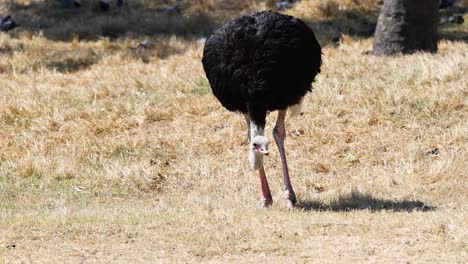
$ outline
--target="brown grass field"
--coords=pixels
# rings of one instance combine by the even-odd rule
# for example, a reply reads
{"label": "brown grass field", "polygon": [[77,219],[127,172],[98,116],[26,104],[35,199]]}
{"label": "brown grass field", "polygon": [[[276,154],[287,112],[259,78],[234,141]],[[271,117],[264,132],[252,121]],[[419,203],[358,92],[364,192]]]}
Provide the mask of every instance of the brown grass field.
{"label": "brown grass field", "polygon": [[[306,97],[303,116],[288,120],[286,146],[292,178],[299,202],[295,210],[286,210],[283,200],[283,185],[278,152],[274,146],[265,163],[275,205],[267,209],[258,208],[260,184],[255,172],[249,170],[245,121],[242,116],[225,111],[211,94],[200,63],[203,45],[199,38],[227,19],[248,12],[268,8],[268,1],[182,1],[180,14],[164,15],[157,12],[159,7],[176,1],[128,1],[127,7],[102,14],[88,1],[78,10],[61,10],[58,1],[0,1],[0,14],[10,13],[23,26],[7,33],[0,33],[0,263],[256,263],[260,262],[325,263],[468,263],[468,24],[442,26],[438,54],[419,53],[405,56],[375,57],[368,55],[373,41],[366,28],[370,21],[375,21],[379,8],[376,0],[301,1],[286,13],[303,18],[315,31],[322,44],[324,63],[313,92]],[[276,112],[268,116],[267,134],[270,138]],[[340,32],[344,33],[340,45],[334,46],[328,42]]]}

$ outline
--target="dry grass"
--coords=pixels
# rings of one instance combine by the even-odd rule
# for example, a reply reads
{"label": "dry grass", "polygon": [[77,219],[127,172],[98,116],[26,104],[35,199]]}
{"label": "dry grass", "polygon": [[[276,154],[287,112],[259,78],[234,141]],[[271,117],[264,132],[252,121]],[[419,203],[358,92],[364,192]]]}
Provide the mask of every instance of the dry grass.
{"label": "dry grass", "polygon": [[[90,38],[71,37],[52,25],[41,31],[28,27],[0,36],[0,262],[12,263],[201,262],[285,262],[347,263],[351,262],[392,263],[422,262],[463,263],[467,260],[468,238],[468,125],[467,121],[468,46],[466,42],[441,41],[439,53],[385,58],[368,56],[372,40],[348,31],[339,47],[325,46],[323,70],[304,106],[305,114],[288,122],[287,150],[291,168],[292,181],[298,195],[299,207],[291,212],[284,208],[279,154],[274,151],[265,162],[275,202],[272,208],[265,210],[256,207],[260,194],[258,179],[248,166],[244,121],[242,117],[225,111],[211,94],[200,63],[203,44],[197,40],[199,35],[174,34],[129,33],[127,29],[116,38],[94,36],[96,28],[85,32]],[[325,43],[330,33],[327,21],[341,25],[343,30],[357,28],[361,20],[343,13],[325,16],[312,5],[313,1],[304,1],[288,12],[305,18]],[[183,13],[211,7],[214,24],[240,12],[229,2],[199,1],[183,8]],[[241,10],[255,10],[266,6],[262,1],[244,1]],[[133,14],[153,1],[134,1],[128,9]],[[275,117],[274,113],[268,117],[268,134]],[[106,21],[106,15],[95,14],[95,21]],[[340,1],[351,8],[360,1]],[[203,32],[213,26],[207,23],[195,32]],[[90,18],[92,13],[83,10],[80,18]],[[367,9],[363,14],[369,17],[376,15]],[[45,3],[54,11],[55,1]],[[152,44],[144,47],[138,44],[145,40]],[[466,33],[466,25],[456,29]]]}

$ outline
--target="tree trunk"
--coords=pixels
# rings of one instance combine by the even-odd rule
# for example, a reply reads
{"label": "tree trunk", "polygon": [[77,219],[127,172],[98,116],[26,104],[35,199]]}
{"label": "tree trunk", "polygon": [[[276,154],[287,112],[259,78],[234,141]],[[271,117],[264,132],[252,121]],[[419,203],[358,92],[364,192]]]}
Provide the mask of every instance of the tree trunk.
{"label": "tree trunk", "polygon": [[406,54],[418,51],[422,51],[437,52],[437,40],[438,12],[440,0],[385,0],[378,19],[373,47],[372,54],[377,55],[390,55],[400,53]]}

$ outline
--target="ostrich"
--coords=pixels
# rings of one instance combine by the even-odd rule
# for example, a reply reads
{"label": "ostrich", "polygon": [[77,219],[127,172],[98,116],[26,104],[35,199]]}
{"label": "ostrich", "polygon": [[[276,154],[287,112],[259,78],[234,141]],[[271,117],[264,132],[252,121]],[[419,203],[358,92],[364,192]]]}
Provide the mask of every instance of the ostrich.
{"label": "ostrich", "polygon": [[202,61],[204,69],[214,95],[227,110],[244,113],[248,128],[249,150],[249,161],[252,169],[257,171],[260,179],[262,194],[260,206],[267,207],[272,204],[272,197],[269,188],[263,164],[263,157],[268,154],[269,141],[264,135],[266,113],[278,110],[278,115],[273,134],[281,158],[285,192],[286,207],[293,208],[296,202],[296,196],[291,185],[285,153],[284,144],[286,133],[284,124],[288,108],[301,103],[302,99],[312,88],[311,84],[320,71],[321,61],[321,48],[312,30],[300,19],[270,11],[265,11],[253,14],[246,15],[226,23],[214,32],[207,40],[204,48]]}

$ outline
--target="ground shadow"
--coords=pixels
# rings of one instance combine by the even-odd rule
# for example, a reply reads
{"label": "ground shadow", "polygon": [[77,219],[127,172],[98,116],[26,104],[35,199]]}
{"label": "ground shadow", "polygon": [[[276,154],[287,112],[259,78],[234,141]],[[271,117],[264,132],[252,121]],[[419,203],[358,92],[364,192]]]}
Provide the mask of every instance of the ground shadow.
{"label": "ground shadow", "polygon": [[[307,20],[305,21],[315,32],[322,46],[329,44],[339,44],[343,36],[346,35],[354,38],[363,39],[373,37],[376,29],[378,15],[378,12],[364,12],[354,9],[344,11],[338,16],[331,19],[317,20]],[[460,41],[468,42],[468,22],[466,21],[462,24],[446,23],[438,25],[439,36],[439,40]],[[468,8],[461,7],[457,7],[447,11],[441,11],[439,16],[444,17],[458,15],[464,16],[467,12]]]}
{"label": "ground shadow", "polygon": [[[79,8],[63,9],[59,0],[46,0],[27,4],[14,1],[6,3],[6,9],[21,26],[12,31],[12,35],[25,33],[34,34],[40,33],[48,39],[62,41],[70,41],[73,37],[85,40],[95,40],[105,37],[112,39],[118,38],[123,36],[131,38],[157,38],[163,35],[174,35],[191,41],[208,35],[228,17],[242,15],[234,13],[228,15],[220,16],[217,11],[200,9],[196,11],[189,11],[181,7],[172,12],[162,11],[160,7],[163,1],[145,2],[133,1],[127,1],[124,7],[111,6],[110,10],[106,12],[101,12],[96,5],[98,1],[82,1],[83,5]],[[326,18],[319,20],[308,20],[304,21],[314,30],[322,46],[332,43],[338,45],[343,35],[347,35],[356,38],[368,38],[373,36],[379,11],[378,7],[377,9],[370,11],[355,9],[343,10]],[[440,25],[440,39],[449,40],[468,41],[468,36],[465,25],[451,24]],[[459,7],[451,10],[449,14],[454,13],[465,14],[468,9]],[[441,10],[441,15],[448,13]]]}
{"label": "ground shadow", "polygon": [[375,198],[368,194],[364,194],[357,192],[353,192],[348,195],[343,196],[329,204],[324,204],[317,200],[311,200],[299,201],[297,208],[307,211],[333,211],[337,212],[358,210],[381,211],[387,211],[405,212],[420,211],[424,212],[429,211],[434,211],[436,207],[428,205],[420,201],[406,200],[398,201],[394,201]]}
{"label": "ground shadow", "polygon": [[[84,40],[96,40],[105,36],[112,39],[124,36],[132,38],[145,37],[145,38],[158,37],[162,35],[173,35],[191,40],[207,36],[225,20],[232,16],[238,16],[242,13],[225,14],[220,16],[221,12],[206,10],[192,12],[182,8],[170,13],[162,11],[155,6],[143,6],[137,2],[127,1],[125,6],[120,8],[114,6],[108,12],[102,12],[96,6],[97,1],[82,1],[83,5],[79,8],[62,8],[59,0],[48,0],[26,4],[13,1],[6,4],[6,9],[21,26],[13,31],[13,35],[25,32],[32,34],[40,33],[48,39],[59,41],[69,41],[75,37]],[[338,14],[322,20],[305,21],[315,32],[322,45],[335,41],[345,34],[350,36],[366,38],[372,36],[378,15],[374,12],[364,12],[360,10],[351,9],[342,11]]]}
{"label": "ground shadow", "polygon": [[[461,25],[455,24],[445,24],[439,26],[439,39],[441,40],[460,41],[467,42],[468,44],[468,26]],[[465,27],[465,29],[462,28]]]}
{"label": "ground shadow", "polygon": [[103,37],[116,38],[123,36],[134,37],[148,37],[162,35],[175,35],[190,39],[205,35],[212,31],[216,23],[216,19],[207,12],[195,12],[188,14],[177,11],[167,12],[154,7],[141,6],[141,3],[129,1],[121,8],[114,6],[106,12],[100,11],[96,5],[98,1],[82,1],[82,6],[78,8],[62,8],[60,2],[56,0],[39,1],[26,4],[13,1],[6,3],[6,10],[21,27],[11,31],[11,35],[20,34],[26,31],[32,34],[40,33],[48,39],[60,41],[69,41],[75,37],[85,40],[95,40]]}
{"label": "ground shadow", "polygon": [[351,9],[342,12],[335,17],[329,19],[317,20],[305,20],[305,23],[311,27],[320,41],[321,45],[326,45],[330,43],[337,44],[345,34],[354,38],[368,38],[373,36],[375,30],[378,13],[364,12],[355,9]]}
{"label": "ground shadow", "polygon": [[[461,41],[468,42],[468,21],[463,21],[465,22],[460,24],[454,23],[443,23],[439,25],[439,38],[442,40]],[[450,17],[459,16],[464,17],[468,11],[468,7],[464,6],[454,6],[440,11],[439,16],[441,20],[446,20]]]}
{"label": "ground shadow", "polygon": [[[242,15],[239,13],[225,14],[224,11],[200,10],[195,12],[181,8],[171,13],[163,12],[159,9],[160,4],[150,4],[137,1],[126,1],[126,5],[120,8],[113,6],[106,12],[101,12],[96,5],[98,1],[82,1],[83,5],[79,8],[61,8],[61,1],[55,0],[47,0],[28,3],[15,1],[6,3],[6,10],[21,27],[9,32],[13,36],[42,34],[45,38],[55,41],[70,41],[74,38],[93,41],[106,37],[111,40],[123,37],[135,39],[144,38],[153,43],[164,36],[176,36],[190,41],[206,37],[218,26],[230,17]],[[315,32],[321,44],[325,45],[337,39],[344,34],[359,37],[368,37],[372,35],[373,22],[377,18],[370,13],[366,13],[355,10],[348,10],[328,19],[313,21],[305,21]],[[76,70],[60,64],[50,66],[59,69]],[[153,1],[156,3],[165,1]]]}

